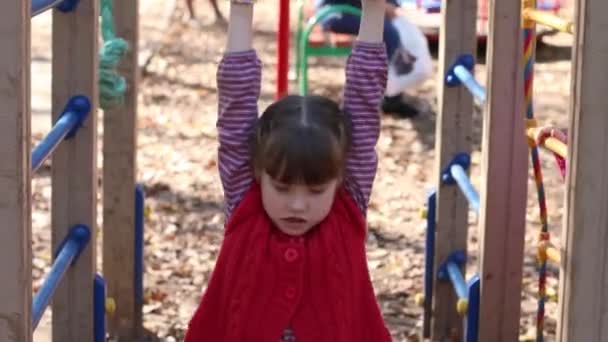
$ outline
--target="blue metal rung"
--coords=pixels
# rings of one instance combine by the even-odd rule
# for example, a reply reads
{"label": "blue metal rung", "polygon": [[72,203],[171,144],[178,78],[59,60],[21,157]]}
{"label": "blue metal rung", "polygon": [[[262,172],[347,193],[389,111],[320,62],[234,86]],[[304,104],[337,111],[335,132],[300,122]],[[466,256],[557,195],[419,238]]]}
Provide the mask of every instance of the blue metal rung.
{"label": "blue metal rung", "polygon": [[452,283],[458,298],[468,298],[467,292],[467,288],[465,280],[460,270],[459,265],[451,261],[445,264],[447,273]]}
{"label": "blue metal rung", "polygon": [[143,275],[144,241],[144,201],[145,197],[143,185],[137,184],[135,191],[135,257],[135,266],[134,277],[135,287],[134,285],[135,293],[135,300],[138,305],[143,305],[144,298],[143,297]]}
{"label": "blue metal rung", "polygon": [[479,196],[476,190],[473,186],[470,180],[462,166],[455,164],[457,165],[452,165],[450,169],[452,176],[467,199],[469,203],[476,213],[479,213],[480,201]]}
{"label": "blue metal rung", "polygon": [[56,8],[63,12],[69,12],[75,9],[79,2],[79,0],[32,0],[31,7],[31,17],[37,16],[37,15],[42,13],[52,8]]}
{"label": "blue metal rung", "polygon": [[106,283],[102,276],[96,273],[94,281],[94,342],[106,342],[106,321],[105,317],[106,309],[105,305],[106,295]]}
{"label": "blue metal rung", "polygon": [[470,166],[470,156],[466,153],[458,153],[443,171],[442,174],[442,181],[446,184],[457,184],[467,199],[470,205],[475,211],[477,213],[479,213],[480,202],[478,193],[473,186],[466,172],[466,171]]}
{"label": "blue metal rung", "polygon": [[480,278],[478,274],[476,274],[468,281],[467,285],[468,291],[469,305],[465,322],[465,330],[466,342],[478,342],[479,315],[480,305]]}
{"label": "blue metal rung", "polygon": [[475,63],[474,57],[469,54],[464,54],[459,56],[453,64],[449,67],[445,81],[447,86],[452,87],[463,85],[469,90],[479,103],[485,103],[486,99],[486,89],[477,81],[472,73]]}
{"label": "blue metal rung", "polygon": [[427,223],[425,257],[424,295],[424,305],[423,328],[423,335],[426,339],[430,337],[430,325],[432,313],[432,300],[433,290],[434,268],[435,227],[436,223],[436,191],[434,191],[428,196],[427,203]]}
{"label": "blue metal rung", "polygon": [[64,109],[62,114],[47,135],[34,149],[31,156],[31,162],[32,172],[34,173],[39,169],[42,164],[52,153],[64,139],[68,139],[74,135],[90,111],[91,107],[90,103],[87,97],[83,96],[74,96],[69,101]]}
{"label": "blue metal rung", "polygon": [[467,299],[468,297],[467,285],[461,272],[460,267],[465,264],[466,260],[466,255],[464,251],[456,251],[449,255],[446,261],[439,266],[438,274],[437,275],[440,280],[450,280],[459,299]]}
{"label": "blue metal rung", "polygon": [[60,247],[50,270],[42,286],[34,297],[33,302],[32,313],[33,329],[36,328],[43,314],[66,271],[77,259],[80,253],[88,243],[90,238],[90,231],[88,227],[83,225],[77,225],[72,228]]}

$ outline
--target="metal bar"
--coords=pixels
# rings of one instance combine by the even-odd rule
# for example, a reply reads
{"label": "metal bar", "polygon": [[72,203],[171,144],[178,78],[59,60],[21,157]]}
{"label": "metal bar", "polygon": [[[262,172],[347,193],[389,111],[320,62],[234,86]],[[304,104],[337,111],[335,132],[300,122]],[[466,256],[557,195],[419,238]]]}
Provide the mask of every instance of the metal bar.
{"label": "metal bar", "polygon": [[35,173],[46,159],[50,156],[63,140],[70,137],[74,134],[90,111],[90,104],[87,98],[83,96],[76,96],[71,98],[65,108],[63,113],[54,125],[51,130],[47,135],[32,151],[31,162],[32,173]]}
{"label": "metal bar", "polygon": [[548,138],[544,141],[543,146],[547,149],[555,153],[565,159],[567,159],[567,152],[568,148],[567,145],[555,138],[551,137],[549,138]]}
{"label": "metal bar", "polygon": [[447,272],[456,293],[459,299],[468,299],[467,285],[458,265],[454,262],[448,261],[446,265]]}
{"label": "metal bar", "polygon": [[574,26],[573,21],[562,18],[556,15],[535,9],[529,8],[523,9],[522,15],[525,20],[529,20],[548,27],[555,29],[559,31],[574,34]]}
{"label": "metal bar", "polygon": [[486,89],[477,81],[469,70],[463,66],[457,65],[454,69],[454,74],[471,93],[479,103],[483,104],[486,100]]}
{"label": "metal bar", "polygon": [[[567,154],[568,146],[561,141],[553,137],[548,137],[539,145],[541,146],[567,160]],[[528,139],[535,143],[535,139],[538,128],[528,128],[527,133]]]}
{"label": "metal bar", "polygon": [[78,225],[73,227],[61,246],[50,270],[42,286],[33,299],[33,306],[32,313],[33,329],[36,328],[60,282],[68,269],[77,258],[79,254],[87,244],[89,240],[90,234],[89,228],[83,225]]}
{"label": "metal bar", "polygon": [[430,337],[431,320],[432,312],[433,280],[435,275],[434,268],[435,240],[436,212],[436,191],[434,191],[428,196],[427,203],[427,225],[425,251],[425,266],[424,289],[424,305],[423,328],[423,337],[428,338]]}
{"label": "metal bar", "polygon": [[547,259],[557,264],[560,264],[561,262],[561,257],[560,253],[557,249],[553,247],[549,247],[546,251]]}
{"label": "metal bar", "polygon": [[288,81],[289,45],[289,9],[290,7],[289,0],[279,0],[279,17],[277,35],[277,82],[275,98],[278,99],[288,94]]}
{"label": "metal bar", "polygon": [[136,186],[135,193],[135,246],[134,250],[135,254],[135,268],[134,277],[135,287],[134,285],[136,303],[138,308],[142,308],[144,299],[143,296],[143,275],[144,241],[143,243],[144,235],[144,200],[145,198],[143,186],[140,184]]}
{"label": "metal bar", "polygon": [[106,285],[105,281],[101,275],[96,274],[94,281],[94,342],[106,342],[106,321],[105,317],[106,311]]}
{"label": "metal bar", "polygon": [[32,0],[31,7],[31,16],[33,17],[55,7],[63,2],[65,0]]}
{"label": "metal bar", "polygon": [[466,342],[478,342],[479,321],[480,299],[480,278],[478,273],[469,280],[467,284],[468,290],[469,306],[468,308],[465,329]]}
{"label": "metal bar", "polygon": [[71,111],[63,114],[61,118],[56,123],[47,135],[33,150],[31,159],[32,161],[32,172],[35,173],[46,159],[48,159],[52,153],[59,145],[73,128],[76,126],[79,121],[79,117],[77,113]]}
{"label": "metal bar", "polygon": [[55,8],[63,12],[69,12],[75,9],[78,4],[79,0],[32,0],[31,7],[31,17],[34,17],[50,9]]}
{"label": "metal bar", "polygon": [[467,199],[470,205],[474,208],[476,213],[479,213],[480,201],[479,196],[477,192],[471,183],[464,169],[461,165],[455,164],[450,167],[450,172],[452,176]]}

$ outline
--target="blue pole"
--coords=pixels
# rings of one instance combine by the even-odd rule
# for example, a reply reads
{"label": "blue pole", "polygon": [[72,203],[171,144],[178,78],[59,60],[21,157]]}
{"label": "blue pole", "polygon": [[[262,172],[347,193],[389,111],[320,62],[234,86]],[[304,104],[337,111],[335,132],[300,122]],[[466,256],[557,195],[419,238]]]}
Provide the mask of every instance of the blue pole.
{"label": "blue pole", "polygon": [[485,103],[486,99],[486,91],[484,87],[480,85],[474,77],[471,72],[461,65],[457,65],[454,69],[454,73],[462,83],[471,93],[477,100],[481,104]]}
{"label": "blue pole", "polygon": [[434,258],[435,236],[436,214],[436,191],[434,191],[428,196],[427,203],[427,224],[425,256],[424,296],[424,306],[423,329],[423,337],[428,338],[430,337],[430,326],[432,311],[433,280],[434,276]]}
{"label": "blue pole", "polygon": [[468,299],[467,290],[467,285],[461,272],[459,267],[456,263],[452,261],[448,261],[446,265],[447,272],[452,284],[459,299]]}
{"label": "blue pole", "polygon": [[479,315],[480,305],[480,278],[478,274],[477,274],[468,281],[467,288],[468,286],[469,305],[466,322],[465,329],[466,342],[478,342]]}
{"label": "blue pole", "polygon": [[43,162],[47,159],[63,140],[72,137],[78,129],[88,114],[91,108],[89,100],[83,96],[73,96],[66,106],[62,114],[46,137],[32,150],[31,161],[32,172],[34,173],[39,169]]}
{"label": "blue pole", "polygon": [[480,202],[478,193],[477,192],[471,183],[464,169],[461,165],[457,164],[453,164],[450,168],[451,175],[456,182],[467,199],[472,207],[474,208],[476,213],[479,213]]}
{"label": "blue pole", "polygon": [[79,0],[32,0],[31,7],[31,17],[37,16],[37,15],[42,13],[52,8],[56,8],[63,12],[69,12],[76,8],[77,3],[78,5]]}
{"label": "blue pole", "polygon": [[134,277],[135,287],[134,285],[135,293],[135,300],[138,308],[143,305],[143,272],[144,242],[143,244],[144,236],[144,198],[145,198],[143,186],[140,184],[136,186],[135,193],[135,249],[134,247],[135,255],[135,268]]}
{"label": "blue pole", "polygon": [[106,342],[106,323],[105,316],[106,310],[105,306],[106,292],[106,285],[105,281],[101,275],[97,274],[96,273],[94,281],[94,342]]}
{"label": "blue pole", "polygon": [[59,284],[68,269],[77,258],[79,254],[87,245],[90,238],[90,232],[88,227],[83,225],[76,225],[70,231],[62,243],[59,249],[52,266],[42,286],[33,299],[32,317],[34,330],[36,328],[43,314]]}

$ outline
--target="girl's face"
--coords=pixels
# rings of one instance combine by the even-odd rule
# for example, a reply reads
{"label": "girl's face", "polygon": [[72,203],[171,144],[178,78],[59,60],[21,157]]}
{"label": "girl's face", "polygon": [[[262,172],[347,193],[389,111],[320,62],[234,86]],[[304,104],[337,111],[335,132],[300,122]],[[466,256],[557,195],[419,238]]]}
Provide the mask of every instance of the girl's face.
{"label": "girl's face", "polygon": [[323,220],[327,215],[332,207],[337,188],[339,183],[339,179],[333,179],[326,183],[312,186],[304,184],[285,184],[275,180],[264,171],[260,178],[263,205],[268,215],[274,224],[284,233],[288,235],[295,236],[303,235]]}

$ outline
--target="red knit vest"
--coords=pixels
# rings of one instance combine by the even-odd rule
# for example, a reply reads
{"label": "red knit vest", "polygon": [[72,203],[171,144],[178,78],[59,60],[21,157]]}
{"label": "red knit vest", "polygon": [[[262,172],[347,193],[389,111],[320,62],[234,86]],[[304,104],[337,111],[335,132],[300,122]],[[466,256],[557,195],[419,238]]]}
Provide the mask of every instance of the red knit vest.
{"label": "red knit vest", "polygon": [[274,227],[263,208],[259,185],[255,184],[246,194],[226,226],[225,237],[212,275],[200,305],[190,323],[185,342],[278,342],[285,328],[289,327],[293,329],[297,342],[378,342],[391,341],[390,335],[384,324],[368,272],[365,249],[365,222],[360,209],[344,188],[339,190],[329,214],[319,225],[301,237],[289,237]]}

